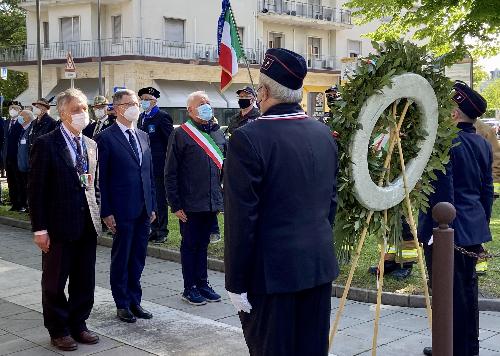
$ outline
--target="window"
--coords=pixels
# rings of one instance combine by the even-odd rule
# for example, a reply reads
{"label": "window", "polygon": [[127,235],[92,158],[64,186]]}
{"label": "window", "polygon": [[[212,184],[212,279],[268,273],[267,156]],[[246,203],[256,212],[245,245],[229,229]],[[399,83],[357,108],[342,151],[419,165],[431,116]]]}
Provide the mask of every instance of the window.
{"label": "window", "polygon": [[348,47],[347,45],[348,51],[348,57],[353,58],[357,57],[361,55],[361,41],[348,40]]}
{"label": "window", "polygon": [[270,32],[269,35],[269,48],[283,48],[284,46],[284,37],[283,33]]}
{"label": "window", "polygon": [[169,46],[183,46],[185,41],[185,20],[165,18],[165,40]]}
{"label": "window", "polygon": [[79,17],[65,17],[60,19],[60,42],[67,43],[72,42],[76,42],[80,41],[80,24]]}
{"label": "window", "polygon": [[48,22],[44,22],[42,23],[43,31],[43,44],[44,48],[49,48],[49,24]]}
{"label": "window", "polygon": [[321,38],[317,38],[309,37],[308,40],[308,54],[310,58],[320,59],[321,55]]}
{"label": "window", "polygon": [[117,44],[121,43],[122,37],[122,30],[121,15],[116,15],[118,16],[113,16],[111,17],[112,31],[112,42],[113,44]]}
{"label": "window", "polygon": [[242,27],[238,27],[238,31],[239,37],[240,38],[242,47],[244,47],[244,28]]}

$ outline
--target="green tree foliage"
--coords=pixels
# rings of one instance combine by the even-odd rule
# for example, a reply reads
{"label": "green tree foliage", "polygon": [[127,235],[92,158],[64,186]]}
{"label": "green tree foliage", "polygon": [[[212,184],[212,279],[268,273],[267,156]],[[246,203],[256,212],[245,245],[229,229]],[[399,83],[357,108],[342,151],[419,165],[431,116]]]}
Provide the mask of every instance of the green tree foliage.
{"label": "green tree foliage", "polygon": [[473,70],[473,85],[474,89],[479,88],[480,83],[484,81],[489,79],[489,76],[487,72],[479,65],[474,65]]}
{"label": "green tree foliage", "polygon": [[486,100],[488,104],[488,109],[500,109],[500,79],[496,79],[485,88],[481,93],[481,94]]}
{"label": "green tree foliage", "polygon": [[500,15],[498,0],[422,0],[418,1],[410,0],[351,0],[344,5],[353,9],[359,23],[368,23],[375,20],[386,19],[370,37],[378,41],[396,40],[405,36],[413,31],[413,39],[427,42],[430,50],[436,55],[442,55],[452,52],[456,55],[451,59],[462,58],[465,52],[473,49],[473,57],[493,55],[500,52]]}
{"label": "green tree foliage", "polygon": [[[7,47],[20,46],[25,45],[26,41],[25,11],[18,6],[19,0],[0,0],[0,50]],[[9,70],[7,80],[0,80],[0,92],[8,101],[16,97],[28,88],[28,81],[27,74],[25,73]]]}

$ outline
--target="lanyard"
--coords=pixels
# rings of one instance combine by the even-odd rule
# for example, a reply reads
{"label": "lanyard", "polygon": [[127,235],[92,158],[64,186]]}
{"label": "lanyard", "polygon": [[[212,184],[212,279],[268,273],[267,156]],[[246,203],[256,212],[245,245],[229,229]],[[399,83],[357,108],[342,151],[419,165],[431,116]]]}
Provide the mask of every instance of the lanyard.
{"label": "lanyard", "polygon": [[82,145],[82,154],[78,153],[78,148],[76,144],[70,137],[67,133],[65,129],[61,125],[60,129],[63,134],[66,138],[69,143],[75,154],[75,161],[78,160],[78,156],[82,156],[83,170],[88,173],[88,164],[87,157],[86,159],[87,153],[86,146],[82,138],[82,141],[81,139]]}

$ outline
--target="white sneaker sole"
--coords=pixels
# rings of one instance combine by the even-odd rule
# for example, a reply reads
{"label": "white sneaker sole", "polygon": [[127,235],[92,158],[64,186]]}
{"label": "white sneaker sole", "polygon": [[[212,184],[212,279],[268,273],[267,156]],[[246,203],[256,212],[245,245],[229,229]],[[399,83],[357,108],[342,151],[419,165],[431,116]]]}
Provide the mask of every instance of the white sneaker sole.
{"label": "white sneaker sole", "polygon": [[200,303],[196,303],[191,301],[187,298],[185,296],[181,296],[181,299],[189,304],[197,306],[206,305],[207,303],[207,301],[205,301]]}

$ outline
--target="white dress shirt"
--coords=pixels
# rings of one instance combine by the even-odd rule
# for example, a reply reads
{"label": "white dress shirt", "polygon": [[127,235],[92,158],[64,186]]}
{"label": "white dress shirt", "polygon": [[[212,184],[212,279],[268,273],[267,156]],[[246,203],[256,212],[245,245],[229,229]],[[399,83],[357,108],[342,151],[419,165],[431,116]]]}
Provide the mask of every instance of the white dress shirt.
{"label": "white dress shirt", "polygon": [[126,131],[131,130],[133,135],[134,135],[136,141],[136,145],[137,151],[139,154],[139,160],[140,166],[142,163],[142,152],[138,135],[137,134],[136,129],[133,124],[131,128],[127,127],[118,121],[116,121],[116,122],[124,135],[127,141],[130,145],[129,135]]}

